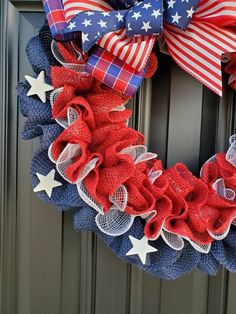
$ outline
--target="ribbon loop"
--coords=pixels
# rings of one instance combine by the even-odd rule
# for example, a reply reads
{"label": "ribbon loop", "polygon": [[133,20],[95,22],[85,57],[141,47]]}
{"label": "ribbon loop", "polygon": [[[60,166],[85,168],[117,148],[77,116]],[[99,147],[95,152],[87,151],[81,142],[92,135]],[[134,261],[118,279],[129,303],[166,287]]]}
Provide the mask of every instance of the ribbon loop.
{"label": "ribbon loop", "polygon": [[161,34],[163,27],[163,5],[162,1],[158,0],[145,0],[138,3],[132,8],[128,11],[126,17],[125,16],[126,22],[126,32],[127,36],[137,36],[144,35]]}
{"label": "ribbon loop", "polygon": [[74,32],[78,32],[78,31],[82,32],[82,47],[83,51],[87,52],[90,48],[96,44],[98,40],[108,33],[121,29],[125,28],[125,20],[124,18],[128,11],[129,10],[122,10],[118,11],[108,11],[110,12],[102,11],[91,11],[82,12],[75,16],[65,29],[62,31],[65,36],[69,33]]}

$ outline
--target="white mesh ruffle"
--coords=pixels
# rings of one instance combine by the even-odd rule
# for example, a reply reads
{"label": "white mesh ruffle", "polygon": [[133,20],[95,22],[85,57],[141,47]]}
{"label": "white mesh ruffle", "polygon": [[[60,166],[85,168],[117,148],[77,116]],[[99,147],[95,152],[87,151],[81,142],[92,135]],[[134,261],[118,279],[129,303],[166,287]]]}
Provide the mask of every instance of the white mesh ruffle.
{"label": "white mesh ruffle", "polygon": [[163,239],[166,243],[168,245],[173,249],[177,250],[181,250],[184,246],[184,242],[183,239],[184,239],[190,243],[198,252],[208,254],[211,248],[211,244],[204,244],[198,243],[193,241],[187,237],[184,237],[171,232],[167,230],[165,226],[162,229],[161,235]]}
{"label": "white mesh ruffle", "polygon": [[99,203],[95,201],[87,190],[82,181],[81,183],[77,184],[77,189],[80,196],[84,201],[87,204],[91,207],[93,208],[99,213],[103,214],[103,208]]}
{"label": "white mesh ruffle", "polygon": [[214,155],[208,159],[203,165],[200,170],[200,177],[202,177],[202,172],[205,164],[209,163],[213,163],[216,162],[216,155]]}
{"label": "white mesh ruffle", "polygon": [[83,185],[83,181],[86,177],[95,167],[98,160],[98,158],[94,158],[88,162],[84,167],[80,173],[80,174],[76,183],[77,185],[77,189],[80,196],[89,206],[95,209],[98,213],[102,213],[103,215],[103,207],[97,202],[96,202],[87,190],[84,184]]}
{"label": "white mesh ruffle", "polygon": [[162,175],[163,171],[161,170],[159,170],[153,171],[151,169],[148,175],[148,177],[151,183],[153,184],[157,179],[158,178]]}
{"label": "white mesh ruffle", "polygon": [[229,140],[230,146],[226,154],[226,160],[230,163],[235,167],[236,167],[236,134],[235,134],[231,136]]}
{"label": "white mesh ruffle", "polygon": [[147,147],[143,145],[133,145],[135,146],[130,146],[121,150],[120,154],[126,154],[130,155],[133,159],[135,164],[153,159],[157,157],[157,154],[147,152]]}
{"label": "white mesh ruffle", "polygon": [[55,102],[60,93],[62,92],[63,88],[63,87],[55,89],[50,93],[50,102],[52,109],[53,107]]}
{"label": "white mesh ruffle", "polygon": [[[77,110],[75,108],[71,107],[70,106],[67,110],[67,117],[65,118],[56,118],[55,121],[64,128],[66,128],[74,122],[79,118],[79,114]],[[51,93],[50,98],[51,107],[53,108],[55,102],[60,93],[62,92],[63,88],[58,88]]]}
{"label": "white mesh ruffle", "polygon": [[134,215],[138,217],[139,215],[143,220],[144,218],[147,222],[154,218],[157,214],[157,211],[156,210],[152,210],[143,214],[140,214]]}
{"label": "white mesh ruffle", "polygon": [[124,211],[126,207],[128,199],[128,193],[126,187],[123,185],[121,185],[112,196],[109,197],[110,202],[114,204],[120,211]]}
{"label": "white mesh ruffle", "polygon": [[[230,230],[231,224],[235,225],[235,223],[236,215],[234,215],[230,220],[228,223],[227,227],[224,231],[223,233],[219,234],[212,233],[212,232],[208,230],[208,232],[213,239],[218,240],[223,240],[228,234]],[[221,226],[221,225],[220,221],[217,226],[217,223],[215,223],[215,226],[216,228]]]}
{"label": "white mesh ruffle", "polygon": [[[67,63],[64,59],[58,47],[58,45],[57,41],[53,40],[52,39],[51,45],[51,49],[52,53],[57,61],[64,67],[75,71],[77,72],[81,72],[86,74],[85,68],[85,64]],[[73,45],[70,43],[73,53],[77,60],[82,61],[83,59],[82,55],[79,51],[75,49],[74,45]]]}
{"label": "white mesh ruffle", "polygon": [[127,214],[120,210],[116,207],[112,206],[107,213],[103,214],[97,214],[96,218],[95,219],[97,225],[100,230],[106,234],[112,236],[118,236],[123,234],[127,232],[131,227],[133,223],[135,216]]}
{"label": "white mesh ruffle", "polygon": [[120,154],[126,154],[130,155],[133,159],[135,161],[138,157],[147,152],[147,148],[143,145],[133,145],[135,146],[130,146],[125,148],[120,151]]}
{"label": "white mesh ruffle", "polygon": [[54,163],[56,163],[56,161],[53,157],[52,150],[53,142],[49,147],[48,152],[48,156],[51,162],[52,161]]}
{"label": "white mesh ruffle", "polygon": [[70,180],[69,180],[66,174],[66,171],[67,167],[73,163],[74,158],[79,156],[80,154],[81,156],[81,148],[79,144],[72,144],[68,143],[60,155],[57,161],[56,162],[54,161],[51,150],[52,150],[52,145],[49,147],[48,154],[51,161],[55,162],[57,171],[65,180],[71,183],[74,183]]}
{"label": "white mesh ruffle", "polygon": [[111,112],[118,111],[123,111],[127,108],[125,106],[127,102],[126,103],[118,106],[114,108],[112,108]]}
{"label": "white mesh ruffle", "polygon": [[189,240],[191,239],[186,239],[193,247],[195,249],[201,253],[207,254],[209,253],[211,248],[211,244],[205,244],[197,243],[193,241]]}
{"label": "white mesh ruffle", "polygon": [[219,178],[214,182],[212,186],[214,190],[215,190],[218,195],[225,199],[230,201],[234,201],[236,192],[231,189],[225,187],[225,183],[223,178]]}
{"label": "white mesh ruffle", "polygon": [[91,171],[95,168],[96,164],[99,159],[98,158],[94,158],[88,162],[84,167],[80,173],[80,175],[77,181],[77,183],[81,183]]}
{"label": "white mesh ruffle", "polygon": [[173,249],[179,251],[177,250],[182,250],[184,246],[184,242],[182,238],[179,236],[166,230],[167,229],[163,228],[162,229],[160,233],[160,234],[162,238],[167,245]]}

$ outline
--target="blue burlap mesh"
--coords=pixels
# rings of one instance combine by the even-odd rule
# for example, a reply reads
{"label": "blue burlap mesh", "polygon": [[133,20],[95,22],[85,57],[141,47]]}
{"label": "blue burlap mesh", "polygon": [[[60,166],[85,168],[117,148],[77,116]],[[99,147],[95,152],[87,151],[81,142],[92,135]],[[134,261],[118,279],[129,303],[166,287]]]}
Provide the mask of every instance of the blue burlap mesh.
{"label": "blue burlap mesh", "polygon": [[47,57],[47,55],[41,46],[39,36],[37,36],[29,40],[26,48],[26,52],[30,63],[34,72],[38,74],[41,71],[45,71],[45,74],[48,75],[50,74],[50,63]]}
{"label": "blue burlap mesh", "polygon": [[151,245],[157,248],[159,251],[149,254],[146,265],[143,265],[137,255],[127,257],[126,253],[131,249],[132,245],[128,237],[130,234],[136,238],[142,238],[143,234],[143,227],[142,220],[137,217],[134,222],[130,230],[121,236],[115,237],[104,235],[97,227],[94,219],[96,214],[94,210],[88,207],[83,207],[77,211],[74,217],[74,226],[77,231],[88,230],[95,232],[106,244],[114,253],[124,260],[137,266],[141,269],[151,274],[164,279],[175,279],[193,270],[198,264],[200,260],[201,254],[192,248],[191,245],[186,242],[183,251],[176,251],[167,246],[161,238],[155,241],[151,241]]}
{"label": "blue burlap mesh", "polygon": [[18,95],[20,102],[20,108],[21,112],[24,116],[28,118],[29,122],[33,124],[33,125],[39,121],[40,123],[49,124],[53,123],[52,119],[51,118],[51,107],[50,102],[43,104],[42,103],[38,98],[30,97],[27,96],[27,92],[29,91],[30,87],[29,83],[26,81],[19,83],[17,87]]}
{"label": "blue burlap mesh", "polygon": [[[76,185],[71,184],[67,182],[56,172],[55,179],[63,184],[63,185],[56,188],[53,191],[51,198],[49,198],[45,192],[37,192],[37,194],[42,200],[54,205],[61,210],[76,209],[81,206],[85,206],[84,202],[81,199],[78,194]],[[40,149],[34,154],[31,165],[32,184],[33,188],[37,185],[39,181],[36,175],[36,172],[46,176],[52,169],[55,169],[55,165],[50,161],[48,157],[48,153],[47,149]]]}
{"label": "blue burlap mesh", "polygon": [[[132,263],[141,269],[151,274],[164,279],[175,279],[183,275],[192,271],[195,267],[199,267],[203,271],[211,275],[215,275],[221,263],[229,270],[236,271],[236,228],[232,228],[227,237],[222,241],[215,241],[209,254],[202,254],[197,251],[187,242],[185,242],[184,250],[176,251],[167,246],[161,237],[155,241],[150,242],[152,246],[156,247],[158,251],[147,255],[147,265],[143,265],[137,255],[127,257],[126,253],[130,250],[132,245],[128,237],[130,235],[141,239],[143,235],[143,220],[139,218],[135,218],[134,223],[130,230],[124,235],[116,237],[109,236],[101,232],[98,228],[95,222],[96,211],[90,207],[80,199],[76,186],[67,182],[56,172],[55,179],[61,182],[63,185],[53,190],[52,196],[50,199],[44,191],[36,193],[43,200],[58,207],[60,210],[75,210],[74,221],[74,227],[76,231],[90,230],[96,233],[116,255],[127,262]],[[48,158],[48,147],[58,136],[62,132],[62,128],[51,118],[51,106],[48,100],[44,105],[37,97],[27,97],[27,93],[30,87],[27,81],[18,84],[18,90],[21,113],[27,118],[22,133],[23,139],[30,139],[36,137],[40,137],[40,148],[34,154],[31,165],[32,184],[34,188],[38,183],[37,173],[45,175],[56,167]],[[44,70],[46,74],[46,81],[50,84],[50,66],[58,64],[50,51],[51,40],[52,40],[48,26],[44,25],[40,31],[39,35],[30,40],[26,49],[28,57],[36,76],[40,71]]]}
{"label": "blue burlap mesh", "polygon": [[39,34],[39,39],[40,45],[43,50],[46,57],[50,65],[52,65],[56,66],[60,65],[51,52],[51,46],[52,38],[50,30],[47,24],[46,24],[40,29]]}
{"label": "blue burlap mesh", "polygon": [[236,272],[236,227],[231,225],[231,229],[229,233],[225,239],[221,241],[215,241],[213,244],[212,249],[212,253],[217,261],[221,264],[228,270],[234,272]]}
{"label": "blue burlap mesh", "polygon": [[27,97],[27,92],[29,88],[29,84],[26,82],[19,83],[17,88],[18,92],[20,107],[21,112],[27,119],[23,128],[22,133],[22,139],[29,139],[34,138],[40,136],[41,146],[47,149],[50,145],[58,136],[62,131],[62,127],[55,122],[51,117],[51,106],[49,102],[42,104],[40,100],[32,97]]}
{"label": "blue burlap mesh", "polygon": [[204,272],[209,274],[210,275],[216,275],[218,270],[219,270],[220,265],[218,261],[215,258],[211,251],[210,250],[209,254],[201,254],[201,258],[198,265],[198,268]]}

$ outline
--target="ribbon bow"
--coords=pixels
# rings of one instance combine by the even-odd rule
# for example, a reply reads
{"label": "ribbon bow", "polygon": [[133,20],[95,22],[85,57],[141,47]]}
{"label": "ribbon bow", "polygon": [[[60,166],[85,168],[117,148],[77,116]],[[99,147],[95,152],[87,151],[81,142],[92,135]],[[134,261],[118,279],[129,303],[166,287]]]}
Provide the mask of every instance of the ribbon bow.
{"label": "ribbon bow", "polygon": [[[189,23],[194,13],[199,2],[199,0],[187,0],[180,2],[174,7],[176,0],[165,1],[163,2],[159,0],[145,0],[141,2],[137,2],[132,8],[125,10],[114,10],[111,8],[104,11],[91,11],[81,12],[72,19],[68,26],[63,32],[64,35],[68,33],[80,31],[82,32],[82,47],[84,51],[88,51],[99,39],[109,32],[125,29],[126,34],[128,37],[133,36],[158,35],[162,34],[163,28],[163,20],[182,29],[185,29]],[[98,0],[101,5],[105,4],[103,0]],[[85,0],[84,5],[88,2]],[[164,3],[165,5],[165,11],[164,8]]]}
{"label": "ribbon bow", "polygon": [[[58,39],[65,39],[72,38],[78,30],[82,32],[82,41],[85,52],[95,43],[129,66],[132,73],[139,77],[139,82],[134,84],[137,89],[144,74],[145,66],[158,34],[161,35],[169,53],[176,63],[198,80],[218,94],[222,95],[221,57],[224,53],[236,51],[236,32],[225,27],[236,26],[236,2],[232,0],[189,0],[144,0],[127,9],[115,10],[104,0],[84,0],[80,1],[72,0],[44,0],[44,6],[52,33]],[[118,84],[114,87],[114,82],[102,74],[105,70],[98,68],[99,64],[109,61],[112,57],[99,51],[97,55],[91,55],[92,61],[88,63],[90,73],[108,85],[121,91],[127,91]],[[124,2],[124,6],[131,6],[134,1],[130,0],[129,3]],[[118,67],[123,68],[123,62]],[[56,14],[61,17],[56,19]],[[119,6],[119,1],[115,1]],[[134,87],[131,92],[134,93]]]}

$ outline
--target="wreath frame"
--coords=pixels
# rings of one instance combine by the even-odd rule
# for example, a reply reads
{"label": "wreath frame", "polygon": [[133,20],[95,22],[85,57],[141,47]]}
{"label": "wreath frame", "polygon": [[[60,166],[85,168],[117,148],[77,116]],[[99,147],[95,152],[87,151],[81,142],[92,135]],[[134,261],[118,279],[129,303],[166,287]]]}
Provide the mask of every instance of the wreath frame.
{"label": "wreath frame", "polygon": [[[178,277],[180,275],[177,271],[178,275],[175,273],[176,274],[171,274],[169,268],[168,271],[163,273],[159,268],[159,272],[155,275],[157,275],[163,278],[173,279]],[[151,265],[147,265],[147,268],[144,264],[144,267],[142,262],[142,265],[137,259],[135,260],[131,260],[141,268],[152,273],[154,272],[152,271],[151,271],[149,267]],[[114,244],[112,240],[108,238],[107,238],[104,240],[108,242],[107,243],[115,252],[116,250],[116,248],[114,248]],[[217,266],[216,268],[216,264],[211,271],[212,274],[215,273]],[[184,272],[187,272],[192,270],[192,266],[190,269],[185,269]],[[204,264],[205,262],[201,263],[203,264],[202,269],[209,272],[209,268],[208,270],[204,269]],[[75,221],[75,225],[77,228],[76,223],[76,219]],[[81,226],[79,227],[83,229],[83,227]],[[206,257],[202,258],[205,259],[205,258]],[[113,244],[111,244],[112,242]],[[130,261],[129,259],[128,261]],[[213,266],[212,264],[211,266]],[[83,218],[83,215],[82,216]],[[100,235],[101,237],[101,234]]]}

